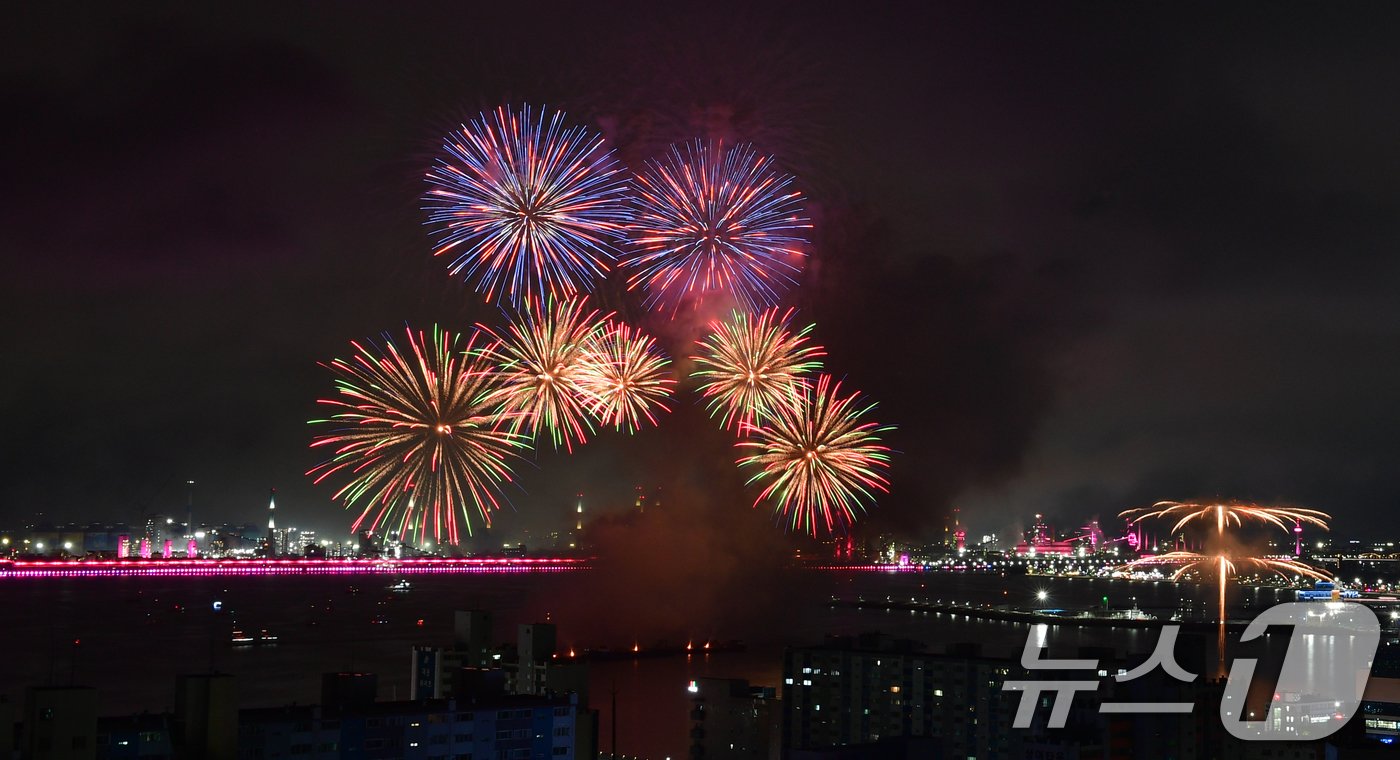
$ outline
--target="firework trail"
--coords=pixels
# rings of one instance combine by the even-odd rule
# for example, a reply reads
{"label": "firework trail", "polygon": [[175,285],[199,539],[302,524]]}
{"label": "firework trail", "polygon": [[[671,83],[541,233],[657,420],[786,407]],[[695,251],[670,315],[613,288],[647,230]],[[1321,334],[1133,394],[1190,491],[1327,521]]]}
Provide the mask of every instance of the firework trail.
{"label": "firework trail", "polygon": [[589,411],[604,424],[632,432],[638,429],[643,418],[654,426],[658,424],[651,410],[670,411],[665,402],[671,397],[675,383],[669,372],[670,359],[657,348],[655,340],[638,330],[619,322],[609,322],[606,326],[590,335],[587,341],[577,382]]}
{"label": "firework trail", "polygon": [[663,160],[653,161],[636,177],[633,216],[629,226],[632,248],[625,258],[629,289],[646,288],[648,306],[674,312],[685,302],[696,304],[717,294],[730,294],[751,311],[772,305],[794,281],[806,259],[804,231],[812,226],[802,213],[801,194],[791,187],[793,178],[776,170],[772,158],[759,155],[747,144],[724,149],[719,143],[696,142],[673,148]]}
{"label": "firework trail", "polygon": [[371,532],[398,531],[403,537],[431,535],[435,540],[458,543],[462,527],[471,536],[473,511],[488,527],[501,485],[511,479],[511,460],[528,447],[528,440],[510,429],[488,398],[495,384],[494,370],[474,335],[463,343],[461,336],[434,327],[430,335],[408,329],[406,353],[386,336],[382,345],[353,342],[355,352],[349,360],[337,359],[325,365],[334,375],[339,397],[318,401],[336,411],[329,417],[311,423],[337,425],[336,429],[313,438],[312,448],[329,447],[332,457],[308,472],[319,483],[330,478],[345,480],[332,497],[361,512],[350,530],[357,531],[367,522]]}
{"label": "firework trail", "polygon": [[545,303],[527,309],[508,325],[504,334],[494,334],[498,341],[492,352],[501,381],[490,397],[510,419],[512,432],[524,431],[533,441],[542,429],[547,429],[556,448],[562,446],[570,452],[575,443],[582,444],[593,431],[584,391],[581,385],[587,346],[595,334],[604,329],[605,316],[600,317],[596,310],[585,311],[585,299],[549,300]]}
{"label": "firework trail", "polygon": [[886,492],[889,449],[880,443],[880,434],[894,429],[861,420],[875,405],[858,406],[856,393],[842,397],[839,384],[823,373],[814,383],[793,386],[789,402],[772,406],[771,411],[751,433],[751,437],[735,444],[748,454],[738,459],[739,466],[757,468],[747,482],[764,486],[754,506],[767,501],[792,529],[817,535],[819,528],[830,534],[846,529],[874,498],[872,491]]}
{"label": "firework trail", "polygon": [[700,379],[699,391],[706,400],[711,416],[721,415],[721,425],[727,429],[734,425],[741,431],[753,428],[760,417],[775,407],[799,397],[793,393],[796,386],[805,382],[804,376],[821,368],[819,357],[826,355],[822,347],[807,343],[812,324],[794,333],[791,327],[792,309],[781,315],[775,307],[754,317],[742,312],[733,312],[728,322],[712,321],[709,336],[697,342],[701,352],[693,358],[696,368],[691,376]]}
{"label": "firework trail", "polygon": [[548,296],[565,297],[589,289],[614,260],[613,246],[625,236],[627,180],[621,166],[600,136],[581,127],[566,127],[565,115],[557,110],[549,117],[526,106],[517,111],[501,107],[446,137],[443,156],[426,175],[431,188],[423,198],[428,224],[438,239],[434,255],[452,255],[451,273],[463,275],[491,301],[515,304],[542,303]]}

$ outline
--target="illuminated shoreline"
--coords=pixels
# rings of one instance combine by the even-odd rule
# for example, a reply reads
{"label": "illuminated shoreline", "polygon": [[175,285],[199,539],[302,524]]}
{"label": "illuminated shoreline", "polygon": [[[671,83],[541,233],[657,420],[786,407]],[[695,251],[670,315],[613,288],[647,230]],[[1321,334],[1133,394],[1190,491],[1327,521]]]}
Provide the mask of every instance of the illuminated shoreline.
{"label": "illuminated shoreline", "polygon": [[588,569],[590,560],[575,558],[415,558],[411,559],[241,559],[63,560],[0,560],[0,579],[100,577],[196,577],[284,575],[318,575],[479,574],[559,573]]}

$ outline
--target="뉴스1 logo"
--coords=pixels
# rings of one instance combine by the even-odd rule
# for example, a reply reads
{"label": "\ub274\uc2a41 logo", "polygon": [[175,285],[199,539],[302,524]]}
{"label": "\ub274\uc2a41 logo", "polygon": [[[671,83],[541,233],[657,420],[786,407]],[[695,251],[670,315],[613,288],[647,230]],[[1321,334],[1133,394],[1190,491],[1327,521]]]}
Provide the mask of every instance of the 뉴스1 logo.
{"label": "\ub274\uc2a41 logo", "polygon": [[[1219,710],[1224,729],[1236,738],[1247,741],[1316,740],[1334,734],[1358,709],[1380,636],[1380,625],[1372,609],[1355,602],[1328,602],[1325,615],[1318,617],[1319,603],[1291,602],[1274,606],[1253,619],[1241,635],[1242,643],[1256,639],[1270,626],[1293,626],[1275,692],[1307,692],[1329,701],[1330,719],[1303,735],[1290,724],[1269,720],[1272,703],[1260,720],[1246,720],[1238,714],[1254,676],[1257,659],[1237,658],[1231,667]],[[1054,692],[1047,728],[1065,728],[1075,691],[1096,691],[1100,682],[1090,679],[1006,680],[1003,690],[1023,692],[1012,725],[1016,728],[1029,728],[1042,693]],[[1139,666],[1114,676],[1115,682],[1131,681],[1161,667],[1165,673],[1182,682],[1192,682],[1199,676],[1188,672],[1175,661],[1175,645],[1180,625],[1166,624],[1151,656]],[[1049,626],[1040,624],[1030,630],[1020,661],[1026,670],[1097,671],[1099,661],[1087,659],[1040,659]],[[1100,714],[1189,713],[1193,702],[1106,702],[1099,705]],[[1330,640],[1320,647],[1314,636],[1347,639],[1343,647]],[[1307,652],[1311,644],[1327,661],[1321,662]]]}

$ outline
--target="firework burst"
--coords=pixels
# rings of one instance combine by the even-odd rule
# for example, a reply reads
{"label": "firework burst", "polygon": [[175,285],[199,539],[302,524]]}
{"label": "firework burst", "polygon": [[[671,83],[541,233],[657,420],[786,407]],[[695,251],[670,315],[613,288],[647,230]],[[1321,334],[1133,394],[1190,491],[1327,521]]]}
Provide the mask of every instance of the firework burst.
{"label": "firework burst", "polygon": [[368,521],[370,531],[396,531],[405,536],[431,537],[457,544],[461,528],[471,535],[473,511],[489,526],[501,485],[511,479],[510,461],[529,445],[524,437],[508,429],[488,398],[495,382],[494,370],[473,337],[463,342],[460,336],[435,327],[430,335],[408,329],[406,353],[386,336],[383,345],[352,343],[356,351],[349,360],[337,359],[325,365],[334,375],[339,397],[318,402],[336,411],[327,419],[313,420],[311,424],[335,424],[337,429],[314,438],[312,448],[329,447],[332,457],[308,472],[319,483],[328,479],[346,479],[333,496],[360,513],[351,528],[356,532]]}
{"label": "firework burst", "polygon": [[525,430],[532,440],[541,428],[548,430],[556,448],[562,446],[570,451],[575,443],[582,444],[593,431],[583,389],[580,385],[587,348],[594,335],[603,329],[605,317],[600,317],[596,310],[586,311],[584,299],[552,300],[526,310],[499,336],[493,354],[498,364],[500,383],[490,398],[499,404],[501,412],[511,418],[512,431]]}
{"label": "firework burst", "polygon": [[757,468],[747,482],[764,486],[754,506],[767,502],[794,529],[816,536],[820,528],[831,534],[847,528],[874,498],[873,491],[886,492],[889,449],[880,443],[880,434],[893,429],[862,420],[875,405],[859,406],[856,393],[842,397],[839,383],[833,383],[829,375],[819,375],[814,383],[792,386],[790,402],[775,405],[749,437],[736,445],[749,454],[738,459],[740,466]]}
{"label": "firework burst", "polygon": [[700,380],[699,390],[707,400],[711,416],[720,415],[724,428],[736,425],[740,431],[752,428],[758,417],[775,407],[797,397],[793,392],[806,375],[822,367],[819,358],[825,354],[823,348],[807,343],[812,324],[794,333],[790,326],[792,310],[780,315],[775,307],[755,316],[735,311],[728,322],[712,322],[710,336],[697,342],[701,352],[694,359],[696,368],[692,375]]}
{"label": "firework burst", "polygon": [[627,179],[611,150],[605,148],[601,137],[581,127],[567,127],[562,111],[549,117],[526,106],[518,111],[502,107],[477,119],[445,138],[445,154],[426,175],[431,188],[423,198],[428,222],[438,239],[435,255],[452,255],[451,273],[461,273],[492,301],[513,303],[543,302],[549,296],[565,297],[587,289],[608,270],[614,256],[612,245],[625,235]]}
{"label": "firework burst", "polygon": [[670,398],[675,382],[668,369],[671,360],[658,349],[653,338],[621,322],[610,322],[602,329],[592,333],[587,341],[578,379],[578,384],[590,412],[604,424],[631,431],[637,430],[643,417],[653,425],[658,425],[652,410],[670,411],[665,402]]}
{"label": "firework burst", "polygon": [[771,158],[759,155],[747,144],[724,149],[721,145],[699,141],[672,148],[666,159],[651,162],[635,181],[636,197],[630,226],[632,249],[623,264],[629,269],[628,288],[646,287],[648,306],[676,311],[683,301],[699,302],[718,293],[729,293],[751,311],[773,304],[794,281],[804,262],[805,230],[812,226],[802,213],[800,193],[791,188],[793,178],[776,170]]}

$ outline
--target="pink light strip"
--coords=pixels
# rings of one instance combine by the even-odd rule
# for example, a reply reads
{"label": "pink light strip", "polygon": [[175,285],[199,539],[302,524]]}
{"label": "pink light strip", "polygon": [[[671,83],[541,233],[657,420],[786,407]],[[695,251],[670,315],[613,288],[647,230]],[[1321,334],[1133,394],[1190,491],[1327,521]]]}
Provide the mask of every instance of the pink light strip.
{"label": "pink light strip", "polygon": [[426,574],[459,573],[481,574],[554,573],[589,569],[588,560],[573,558],[453,558],[378,560],[348,559],[344,560],[298,559],[256,560],[172,559],[158,560],[0,560],[0,578],[176,576],[331,575],[356,574]]}

